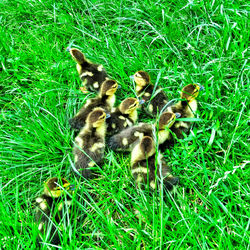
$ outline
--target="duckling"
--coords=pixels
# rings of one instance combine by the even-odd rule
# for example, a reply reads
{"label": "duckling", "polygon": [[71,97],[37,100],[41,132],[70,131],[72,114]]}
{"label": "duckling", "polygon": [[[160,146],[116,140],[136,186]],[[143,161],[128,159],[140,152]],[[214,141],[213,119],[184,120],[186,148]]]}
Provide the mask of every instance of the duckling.
{"label": "duckling", "polygon": [[88,114],[86,121],[86,125],[81,129],[79,134],[75,139],[75,146],[73,152],[74,156],[75,168],[75,172],[81,175],[86,178],[93,177],[92,168],[97,164],[101,164],[103,159],[105,146],[106,124],[105,122],[106,116],[104,109],[98,107]]}
{"label": "duckling", "polygon": [[[170,106],[166,109],[167,111],[176,112],[180,113],[182,118],[193,118],[195,113],[196,113],[198,107],[196,98],[198,97],[200,90],[202,90],[205,88],[202,86],[200,86],[196,84],[190,84],[185,86],[182,90],[181,95],[181,99],[183,99],[176,104],[171,106]],[[183,132],[187,134],[191,126],[191,122],[179,121],[177,121],[171,129],[175,134],[176,134],[177,138],[183,138]]]}
{"label": "duckling", "polygon": [[144,71],[137,71],[132,77],[134,80],[136,84],[136,92],[137,96],[143,99],[148,104],[143,107],[146,112],[152,117],[156,117],[157,113],[160,113],[162,110],[166,105],[168,101],[168,99],[164,91],[157,87],[154,91],[155,86],[151,83],[150,77],[148,73]]}
{"label": "duckling", "polygon": [[110,113],[110,117],[107,121],[107,134],[109,135],[113,135],[128,127],[130,127],[135,124],[138,118],[137,109],[140,106],[138,105],[143,103],[143,101],[139,101],[138,99],[134,98],[127,98],[121,102],[121,104]]}
{"label": "duckling", "polygon": [[84,54],[79,50],[75,48],[69,48],[66,50],[68,50],[75,61],[76,61],[77,65],[77,70],[81,79],[83,83],[83,87],[81,87],[81,92],[85,93],[89,92],[86,90],[91,90],[97,92],[99,91],[103,82],[108,79],[108,76],[102,64],[95,64],[85,58]]}
{"label": "duckling", "polygon": [[88,99],[86,103],[73,118],[69,120],[69,121],[71,128],[79,130],[80,129],[85,126],[85,121],[89,113],[96,107],[100,107],[104,109],[105,111],[110,112],[112,108],[114,105],[116,99],[115,95],[116,89],[117,91],[118,86],[117,82],[114,80],[105,80],[102,85],[98,96],[94,98],[90,99]]}
{"label": "duckling", "polygon": [[[136,181],[136,185],[140,187],[144,187],[148,184],[153,189],[155,189],[158,181],[162,176],[163,180],[163,184],[168,190],[172,190],[173,186],[179,183],[179,178],[175,177],[171,174],[172,170],[166,163],[163,158],[161,152],[159,156],[156,160],[155,149],[155,144],[152,138],[148,136],[144,136],[138,144],[136,144],[131,153],[131,171]],[[157,175],[157,179],[155,178]],[[156,163],[157,160],[157,165]]]}
{"label": "duckling", "polygon": [[158,128],[158,132],[157,129],[157,123],[153,124],[143,123],[139,123],[138,125],[127,128],[119,133],[114,135],[109,139],[108,144],[111,149],[115,151],[131,151],[134,145],[134,144],[138,143],[138,139],[140,139],[144,136],[149,136],[153,137],[154,135],[154,131],[159,133],[157,134],[158,138],[158,143],[159,145],[163,143],[168,140],[172,140],[172,136],[169,130],[174,123],[177,116],[178,118],[180,114],[169,112],[165,112],[163,113],[162,113],[159,119]]}
{"label": "duckling", "polygon": [[36,199],[36,209],[35,220],[38,225],[38,228],[41,234],[40,237],[47,240],[49,238],[50,243],[58,245],[60,242],[60,231],[62,231],[62,227],[67,221],[65,215],[70,212],[70,206],[71,208],[72,198],[68,195],[74,191],[71,184],[64,178],[59,178],[55,177],[49,179],[45,182],[43,194]]}

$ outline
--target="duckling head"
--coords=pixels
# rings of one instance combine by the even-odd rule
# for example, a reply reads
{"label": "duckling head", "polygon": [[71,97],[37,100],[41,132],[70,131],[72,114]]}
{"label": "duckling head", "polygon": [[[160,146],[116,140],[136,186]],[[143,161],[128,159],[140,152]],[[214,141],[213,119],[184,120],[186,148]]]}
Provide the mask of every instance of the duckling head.
{"label": "duckling head", "polygon": [[85,61],[86,60],[83,53],[79,50],[75,48],[70,48],[69,51],[73,59],[79,64],[83,64]]}
{"label": "duckling head", "polygon": [[143,156],[145,156],[149,157],[153,155],[155,151],[155,145],[153,139],[149,136],[144,136],[141,141],[139,147],[140,145],[141,154],[142,152]]}
{"label": "duckling head", "polygon": [[96,108],[87,116],[86,123],[90,126],[91,126],[95,128],[97,128],[104,124],[106,119],[106,115],[105,111],[101,108]]}
{"label": "duckling head", "polygon": [[102,83],[100,92],[101,96],[110,96],[114,95],[118,87],[118,83],[114,80],[106,79],[108,80],[106,80]]}
{"label": "duckling head", "polygon": [[186,99],[189,103],[190,102],[197,98],[199,94],[199,92],[201,89],[201,87],[197,84],[191,84],[187,85],[182,89],[181,96],[182,99]]}
{"label": "duckling head", "polygon": [[161,114],[159,121],[159,128],[160,130],[164,130],[166,128],[171,128],[174,123],[176,119],[176,114],[172,112],[165,112]]}
{"label": "duckling head", "polygon": [[57,198],[64,194],[66,190],[67,191],[70,190],[70,186],[71,186],[69,182],[64,178],[59,178],[55,177],[47,180],[44,186],[44,194],[48,196],[53,198]]}
{"label": "duckling head", "polygon": [[150,77],[148,73],[144,71],[137,71],[134,75],[133,77],[135,82],[137,86],[143,87],[149,84],[150,84]]}
{"label": "duckling head", "polygon": [[135,98],[127,98],[120,104],[119,108],[121,112],[121,113],[126,114],[130,114],[138,108],[139,104],[139,100]]}

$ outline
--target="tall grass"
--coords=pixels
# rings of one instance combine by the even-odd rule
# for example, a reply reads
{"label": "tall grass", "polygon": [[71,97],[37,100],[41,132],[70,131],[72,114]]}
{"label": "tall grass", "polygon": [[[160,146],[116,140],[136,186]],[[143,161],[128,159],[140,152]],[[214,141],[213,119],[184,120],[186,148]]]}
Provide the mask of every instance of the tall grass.
{"label": "tall grass", "polygon": [[[2,0],[0,4],[0,40],[2,45],[0,49],[1,74],[0,83],[1,94],[0,153],[0,191],[1,195],[0,210],[0,247],[10,249],[35,248],[37,231],[34,221],[34,199],[42,192],[44,180],[53,176],[64,176],[78,187],[73,198],[73,210],[71,223],[65,223],[65,228],[62,232],[62,245],[65,249],[88,248],[156,249],[160,248],[249,249],[249,135],[248,131],[249,103],[249,54],[247,49],[249,34],[248,22],[249,6],[246,1],[153,1],[149,0],[127,1],[67,1]],[[68,119],[73,116],[82,105],[85,97],[79,90],[81,84],[76,71],[74,62],[65,50],[69,45],[80,49],[94,62],[102,63],[111,77],[117,80],[122,87],[117,94],[118,102],[128,96],[133,96],[132,85],[128,76],[141,69],[149,72],[154,83],[159,76],[158,85],[164,88],[170,99],[177,98],[182,87],[189,83],[199,83],[205,85],[205,91],[199,98],[199,110],[197,116],[202,120],[194,123],[189,135],[164,152],[166,160],[173,168],[174,174],[180,177],[180,183],[175,193],[148,193],[136,189],[129,168],[129,155],[116,153],[106,150],[103,174],[96,180],[80,180],[73,175],[71,169],[72,158],[73,132],[69,129]],[[150,121],[147,117],[140,114],[141,120]],[[50,244],[44,242],[44,249]]]}

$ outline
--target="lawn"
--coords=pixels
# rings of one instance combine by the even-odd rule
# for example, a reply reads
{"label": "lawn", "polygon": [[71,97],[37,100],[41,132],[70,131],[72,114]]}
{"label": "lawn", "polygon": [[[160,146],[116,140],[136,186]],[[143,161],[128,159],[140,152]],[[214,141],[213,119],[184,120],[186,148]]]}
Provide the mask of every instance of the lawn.
{"label": "lawn", "polygon": [[[0,74],[1,106],[0,123],[0,249],[35,249],[37,228],[34,224],[34,200],[43,191],[43,183],[50,177],[65,177],[78,187],[73,196],[72,213],[65,220],[65,227],[62,231],[62,249],[81,249],[86,248],[103,249],[249,249],[249,174],[249,66],[249,6],[246,1],[186,1],[117,0],[97,1],[5,0],[0,1]],[[74,62],[66,50],[68,46],[80,48],[90,60],[103,64],[111,78],[116,79],[122,88],[117,91],[117,104],[126,97],[133,96],[133,84],[128,77],[138,70],[145,70],[151,75],[152,81],[164,88],[170,99],[178,99],[182,87],[190,83],[200,83],[206,88],[199,97],[198,121],[194,122],[190,133],[164,152],[165,159],[172,166],[174,175],[180,176],[180,182],[174,193],[160,191],[153,193],[136,189],[130,170],[130,155],[106,150],[102,176],[93,180],[78,179],[72,172],[74,132],[70,130],[68,121],[79,109],[87,98],[95,94],[84,95],[79,89],[81,85]],[[151,121],[145,115],[139,114],[140,121]],[[50,245],[44,242],[44,250]]]}

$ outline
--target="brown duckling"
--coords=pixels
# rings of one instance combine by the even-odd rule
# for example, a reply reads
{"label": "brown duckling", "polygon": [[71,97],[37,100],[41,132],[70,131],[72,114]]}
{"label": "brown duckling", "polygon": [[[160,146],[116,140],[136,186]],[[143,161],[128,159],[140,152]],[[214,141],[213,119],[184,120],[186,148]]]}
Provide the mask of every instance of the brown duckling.
{"label": "brown duckling", "polygon": [[129,127],[133,126],[136,122],[138,117],[137,110],[137,108],[140,106],[138,105],[144,103],[135,98],[127,98],[121,102],[121,104],[110,113],[110,116],[107,120],[107,134],[110,136],[115,134],[128,127]]}
{"label": "brown duckling", "polygon": [[[138,144],[136,144],[131,153],[131,172],[135,179],[137,186],[141,187],[145,187],[148,185],[153,189],[155,189],[157,184],[158,184],[161,177],[163,178],[163,184],[168,190],[172,190],[173,186],[179,183],[179,178],[175,177],[171,174],[172,170],[166,163],[161,154],[159,153],[158,157],[156,160],[155,148],[155,144],[152,138],[148,136],[144,136]],[[156,163],[157,160],[157,165]]]}
{"label": "brown duckling", "polygon": [[63,227],[67,222],[65,215],[69,214],[72,201],[72,199],[69,194],[73,192],[73,188],[68,181],[64,178],[59,178],[55,177],[47,180],[44,186],[44,190],[43,194],[36,199],[36,211],[35,220],[38,225],[38,228],[41,234],[41,238],[47,241],[48,239],[51,244],[56,244],[56,245],[60,244],[60,235],[62,235],[61,231],[63,230]]}
{"label": "brown duckling", "polygon": [[158,126],[158,132],[157,129],[157,123],[153,124],[143,123],[139,123],[138,125],[127,128],[119,133],[114,135],[109,139],[108,144],[111,149],[115,151],[131,151],[133,147],[137,142],[138,144],[138,139],[142,139],[143,136],[148,136],[152,137],[154,136],[154,132],[157,133],[158,139],[158,143],[159,145],[163,143],[168,140],[172,140],[172,136],[169,130],[170,126],[171,128],[174,123],[177,116],[178,118],[179,116],[178,112],[177,114],[170,112],[166,112],[162,113],[159,119]]}
{"label": "brown duckling", "polygon": [[137,71],[133,76],[133,78],[136,84],[136,95],[141,98],[146,102],[143,108],[150,116],[155,117],[156,117],[157,113],[160,113],[162,110],[166,105],[168,101],[168,99],[164,91],[157,87],[157,89],[151,82],[150,77],[148,73],[144,71]]}
{"label": "brown duckling", "polygon": [[[183,99],[176,104],[171,106],[166,109],[168,111],[181,113],[181,118],[193,118],[195,113],[196,113],[198,107],[196,98],[198,97],[200,90],[202,90],[205,88],[202,86],[200,86],[196,84],[190,84],[185,86],[182,90],[181,95],[181,99]],[[177,121],[171,129],[175,134],[176,134],[177,138],[183,138],[183,132],[188,133],[190,129],[191,125],[191,122],[183,121]]]}
{"label": "brown duckling", "polygon": [[105,70],[101,64],[95,64],[85,58],[84,54],[79,50],[75,48],[68,48],[67,50],[69,51],[73,59],[76,61],[77,65],[77,70],[81,79],[83,83],[83,87],[81,87],[81,92],[85,93],[89,92],[86,90],[89,90],[97,92],[99,91],[103,82],[108,79],[108,76]]}
{"label": "brown duckling", "polygon": [[117,91],[118,86],[117,82],[114,80],[105,80],[102,85],[98,96],[94,98],[90,99],[88,99],[84,106],[80,109],[78,113],[71,119],[69,121],[71,128],[80,130],[85,125],[85,121],[88,115],[95,107],[99,107],[103,108],[106,112],[110,112],[111,111],[116,99],[115,95],[116,89]]}
{"label": "brown duckling", "polygon": [[73,152],[74,155],[75,169],[76,174],[80,175],[86,178],[93,177],[93,168],[97,165],[102,163],[103,159],[105,146],[106,126],[105,119],[106,121],[106,114],[104,109],[98,107],[88,114],[86,121],[86,125],[81,129],[79,134],[75,139],[75,146]]}

